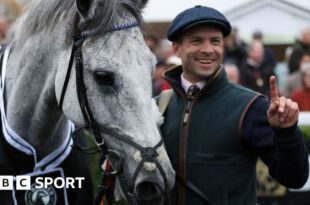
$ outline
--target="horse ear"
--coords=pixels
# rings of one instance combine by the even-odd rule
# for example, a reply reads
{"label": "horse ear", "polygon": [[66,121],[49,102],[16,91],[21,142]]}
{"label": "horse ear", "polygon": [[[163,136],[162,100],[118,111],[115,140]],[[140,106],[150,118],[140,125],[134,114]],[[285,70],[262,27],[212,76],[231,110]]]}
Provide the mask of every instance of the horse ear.
{"label": "horse ear", "polygon": [[93,0],[76,0],[76,5],[79,12],[83,17],[86,17],[87,16],[91,6]]}

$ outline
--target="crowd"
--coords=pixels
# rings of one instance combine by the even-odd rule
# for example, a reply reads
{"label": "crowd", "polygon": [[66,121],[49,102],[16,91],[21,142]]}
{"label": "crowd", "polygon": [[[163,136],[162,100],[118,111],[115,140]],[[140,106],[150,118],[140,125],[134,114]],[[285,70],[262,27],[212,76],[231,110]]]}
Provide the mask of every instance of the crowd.
{"label": "crowd", "polygon": [[[228,78],[233,82],[244,86],[270,97],[269,88],[269,79],[273,74],[277,77],[279,92],[282,96],[293,98],[299,105],[300,111],[310,111],[310,85],[309,81],[310,63],[310,26],[302,31],[295,44],[287,47],[285,53],[283,61],[277,61],[273,50],[264,44],[263,33],[259,31],[254,31],[251,42],[246,43],[239,38],[237,28],[233,27],[230,35],[224,40],[224,56],[223,63],[227,73]],[[162,90],[171,88],[162,78],[163,71],[167,70],[177,65],[181,65],[181,60],[173,52],[171,43],[165,39],[159,39],[152,35],[148,35],[146,39],[147,44],[157,57],[158,61],[155,74],[153,81],[153,96],[159,95]]]}

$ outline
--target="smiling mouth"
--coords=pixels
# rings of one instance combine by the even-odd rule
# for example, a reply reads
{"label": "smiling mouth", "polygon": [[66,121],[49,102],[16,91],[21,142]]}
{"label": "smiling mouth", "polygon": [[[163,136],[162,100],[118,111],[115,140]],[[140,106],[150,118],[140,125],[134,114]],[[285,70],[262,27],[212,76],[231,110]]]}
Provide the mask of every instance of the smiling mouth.
{"label": "smiling mouth", "polygon": [[210,64],[214,62],[216,60],[212,59],[197,59],[198,62],[202,64]]}

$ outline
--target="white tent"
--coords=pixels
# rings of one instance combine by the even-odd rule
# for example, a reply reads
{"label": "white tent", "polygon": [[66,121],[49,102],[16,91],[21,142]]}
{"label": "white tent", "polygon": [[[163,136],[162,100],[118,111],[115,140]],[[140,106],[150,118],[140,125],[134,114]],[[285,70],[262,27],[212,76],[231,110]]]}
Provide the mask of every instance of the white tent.
{"label": "white tent", "polygon": [[[246,41],[250,39],[253,32],[259,29],[264,35],[264,39],[267,43],[278,44],[286,44],[293,43],[295,39],[299,35],[300,31],[310,25],[310,5],[309,0],[228,0],[150,0],[144,10],[143,14],[145,21],[150,23],[169,22],[180,12],[196,5],[203,5],[213,7],[224,13],[231,22],[233,26],[236,26],[239,30],[239,35]],[[24,5],[31,0],[0,0],[0,13],[4,8],[1,7],[1,1],[15,1]]]}
{"label": "white tent", "polygon": [[262,0],[258,1],[252,1],[244,4],[239,7],[225,12],[226,16],[232,24],[241,30],[240,32],[241,36],[245,39],[251,39],[253,32],[257,30],[261,31],[264,35],[264,41],[267,43],[277,44],[290,43],[294,42],[296,37],[298,37],[301,31],[310,26],[310,9],[305,8],[300,6],[286,1],[280,0]]}
{"label": "white tent", "polygon": [[254,31],[259,30],[264,34],[264,39],[266,43],[277,44],[289,44],[294,42],[295,38],[299,36],[300,31],[309,26],[310,26],[310,4],[308,0],[239,0],[171,0],[167,1],[163,0],[150,0],[143,14],[146,21],[151,23],[160,22],[169,22],[180,12],[196,5],[203,5],[213,7],[224,13],[233,25],[239,29],[239,34],[244,40],[248,41],[251,37]]}
{"label": "white tent", "polygon": [[[196,5],[201,5],[213,7],[222,12],[226,12],[234,8],[238,8],[245,3],[252,1],[250,0],[149,0],[148,4],[144,10],[144,17],[147,22],[157,22],[170,21],[180,12],[188,8],[192,7]],[[310,4],[309,0],[284,0],[288,3],[292,3],[303,8],[310,9]],[[279,0],[268,0],[271,2]]]}

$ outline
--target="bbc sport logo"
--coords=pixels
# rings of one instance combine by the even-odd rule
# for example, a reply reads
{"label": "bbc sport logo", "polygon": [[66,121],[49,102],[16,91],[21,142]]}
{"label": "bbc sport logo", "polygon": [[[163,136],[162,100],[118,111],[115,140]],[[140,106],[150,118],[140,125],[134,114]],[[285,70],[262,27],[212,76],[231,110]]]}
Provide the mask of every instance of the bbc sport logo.
{"label": "bbc sport logo", "polygon": [[22,175],[14,177],[12,176],[0,176],[0,190],[13,190],[14,186],[14,182],[15,180],[15,184],[16,190],[30,190],[34,188],[37,189],[46,189],[51,186],[51,185],[57,189],[64,189],[62,188],[71,189],[81,189],[82,187],[83,181],[86,179],[83,177],[64,177],[66,178],[60,177],[55,178],[49,177],[36,177],[35,179],[35,183],[31,184],[31,176]]}

